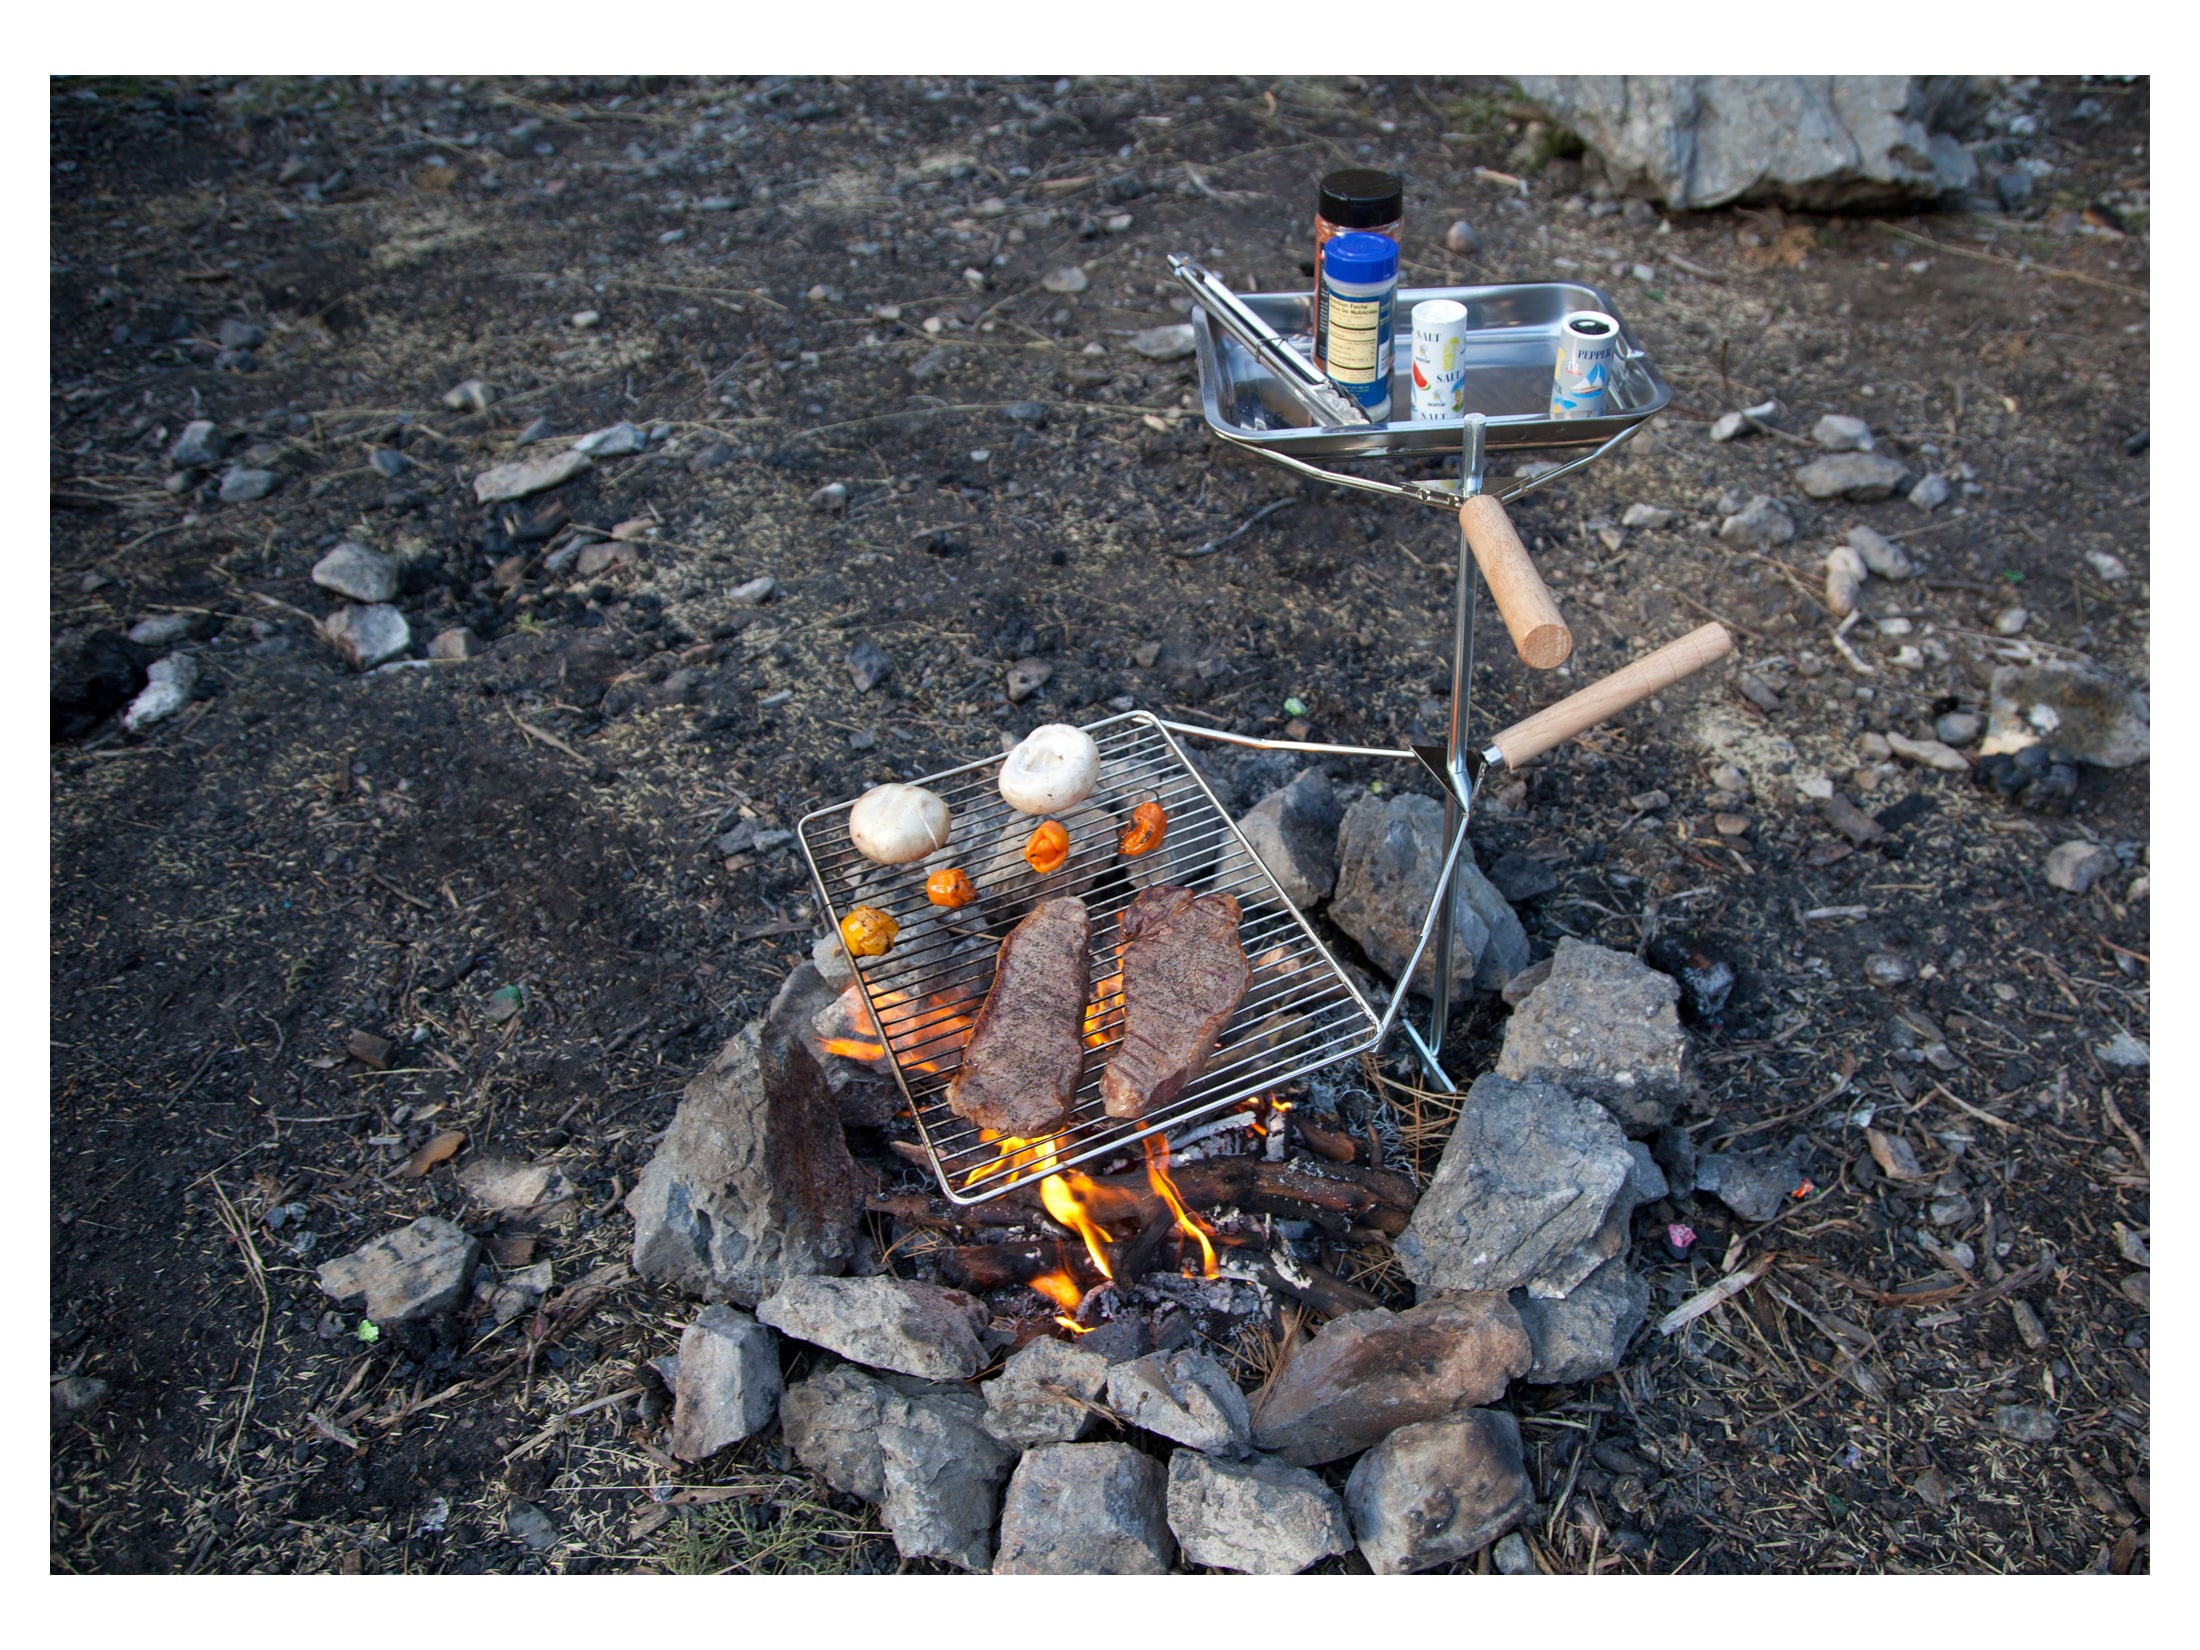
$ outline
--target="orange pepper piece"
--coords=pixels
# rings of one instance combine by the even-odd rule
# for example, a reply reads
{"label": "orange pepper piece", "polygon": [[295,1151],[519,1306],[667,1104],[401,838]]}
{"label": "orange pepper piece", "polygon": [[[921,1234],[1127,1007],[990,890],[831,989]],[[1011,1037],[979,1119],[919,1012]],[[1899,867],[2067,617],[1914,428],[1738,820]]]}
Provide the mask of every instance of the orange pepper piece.
{"label": "orange pepper piece", "polygon": [[978,896],[970,879],[964,871],[958,868],[942,868],[931,872],[926,881],[926,897],[934,905],[949,909],[958,909],[974,903]]}
{"label": "orange pepper piece", "polygon": [[898,935],[900,925],[890,914],[873,907],[860,905],[850,910],[840,921],[839,930],[844,946],[852,957],[871,957],[886,954]]}
{"label": "orange pepper piece", "polygon": [[1024,857],[1034,873],[1044,876],[1059,871],[1068,859],[1069,837],[1065,827],[1055,820],[1048,820],[1034,831],[1024,850]]}
{"label": "orange pepper piece", "polygon": [[1119,852],[1126,857],[1142,856],[1160,845],[1167,830],[1167,814],[1157,802],[1147,801],[1137,805],[1132,812],[1132,821],[1119,838]]}

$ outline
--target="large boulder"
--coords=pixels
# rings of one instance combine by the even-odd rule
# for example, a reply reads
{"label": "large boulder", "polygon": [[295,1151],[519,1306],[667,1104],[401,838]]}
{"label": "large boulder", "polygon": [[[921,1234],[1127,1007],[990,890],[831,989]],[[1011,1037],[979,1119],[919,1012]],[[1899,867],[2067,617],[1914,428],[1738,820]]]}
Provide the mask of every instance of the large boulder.
{"label": "large boulder", "polygon": [[1634,956],[1568,937],[1559,940],[1547,977],[1512,1014],[1494,1072],[1510,1080],[1555,1083],[1602,1103],[1629,1129],[1647,1131],[1667,1122],[1689,1086],[1688,1040],[1678,1018],[1679,983]]}
{"label": "large boulder", "polygon": [[932,1380],[958,1381],[973,1378],[986,1360],[979,1338],[988,1324],[988,1313],[978,1301],[959,1290],[880,1274],[868,1277],[790,1277],[756,1307],[758,1318],[790,1336],[826,1348],[860,1364]]}
{"label": "large boulder", "polygon": [[1953,136],[1933,128],[1953,118],[1969,89],[1963,81],[1909,76],[1523,76],[1521,91],[1593,148],[1614,184],[1682,211],[1761,202],[1814,211],[1883,210],[1969,188],[1977,181],[1977,164]]}
{"label": "large boulder", "polygon": [[1606,1236],[1615,1203],[1633,1207],[1627,1186],[1635,1165],[1619,1126],[1604,1108],[1550,1084],[1484,1075],[1469,1089],[1431,1182],[1395,1246],[1403,1269],[1421,1291],[1503,1292],[1525,1285],[1562,1296],[1571,1284],[1545,1281],[1554,1274],[1587,1275],[1578,1258]]}
{"label": "large boulder", "polygon": [[1360,1548],[1376,1574],[1397,1574],[1423,1570],[1472,1555],[1518,1522],[1532,1506],[1533,1489],[1524,1469],[1518,1425],[1512,1415],[1502,1410],[1478,1409],[1451,1420],[1420,1423],[1400,1429],[1362,1456],[1348,1479],[1344,1498]]}
{"label": "large boulder", "polygon": [[1501,1398],[1510,1380],[1528,1372],[1533,1356],[1520,1316],[1503,1294],[1449,1294],[1397,1314],[1380,1308],[1341,1315],[1327,1323],[1269,1384],[1254,1420],[1254,1444],[1296,1465],[1309,1466],[1344,1458],[1366,1448],[1403,1425],[1439,1418]]}
{"label": "large boulder", "polygon": [[[1410,793],[1387,797],[1363,796],[1346,811],[1339,835],[1339,869],[1329,917],[1361,946],[1369,960],[1395,981],[1403,970],[1426,918],[1447,847],[1444,804],[1428,797]],[[1456,867],[1462,895],[1455,910],[1452,1006],[1464,1005],[1474,989],[1497,991],[1530,960],[1528,942],[1516,913],[1473,863],[1471,842]],[[1425,955],[1411,985],[1424,995],[1434,990],[1433,957]]]}
{"label": "large boulder", "polygon": [[842,1274],[854,1256],[867,1183],[847,1151],[836,1106],[815,1058],[797,1039],[778,1034],[757,1039],[752,1030],[729,1040],[712,1065],[690,1082],[667,1135],[625,1202],[636,1226],[632,1264],[639,1275],[705,1300],[753,1307],[788,1277]]}
{"label": "large boulder", "polygon": [[1534,1384],[1562,1384],[1583,1382],[1616,1370],[1632,1336],[1644,1322],[1650,1298],[1649,1285],[1618,1258],[1605,1263],[1561,1299],[1539,1298],[1523,1288],[1511,1297],[1534,1355],[1525,1377]]}
{"label": "large boulder", "polygon": [[1167,1489],[1167,1518],[1185,1560],[1199,1566],[1255,1574],[1296,1574],[1325,1557],[1348,1551],[1352,1536],[1339,1498],[1314,1473],[1268,1456],[1227,1462],[1193,1450],[1178,1450],[1170,1460]]}
{"label": "large boulder", "polygon": [[1043,1445],[1026,1452],[1011,1478],[1002,1509],[998,1552],[993,1567],[995,1574],[1167,1574],[1176,1551],[1167,1516],[1166,1473],[1160,1462],[1125,1443],[1099,1442]]}

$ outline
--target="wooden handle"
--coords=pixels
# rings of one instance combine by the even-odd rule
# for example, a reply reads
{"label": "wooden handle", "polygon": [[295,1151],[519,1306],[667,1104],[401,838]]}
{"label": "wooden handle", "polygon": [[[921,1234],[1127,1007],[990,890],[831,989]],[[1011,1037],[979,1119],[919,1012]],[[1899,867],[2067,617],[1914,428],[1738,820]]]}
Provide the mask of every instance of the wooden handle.
{"label": "wooden handle", "polygon": [[1733,638],[1722,624],[1709,623],[1512,726],[1490,741],[1511,768],[1516,766],[1675,683],[1732,652]]}
{"label": "wooden handle", "polygon": [[1534,669],[1548,670],[1566,661],[1574,645],[1569,629],[1500,501],[1487,494],[1468,498],[1459,510],[1462,530],[1524,662]]}

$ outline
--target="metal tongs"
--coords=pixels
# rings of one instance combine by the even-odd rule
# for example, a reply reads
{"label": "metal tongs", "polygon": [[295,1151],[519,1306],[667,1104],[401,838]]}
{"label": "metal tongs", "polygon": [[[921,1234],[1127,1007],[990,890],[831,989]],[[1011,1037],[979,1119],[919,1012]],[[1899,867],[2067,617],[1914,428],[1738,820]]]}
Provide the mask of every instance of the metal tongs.
{"label": "metal tongs", "polygon": [[1172,276],[1188,289],[1213,322],[1247,348],[1322,426],[1366,425],[1372,422],[1365,409],[1333,384],[1279,334],[1245,305],[1217,276],[1192,259],[1172,254],[1167,257]]}

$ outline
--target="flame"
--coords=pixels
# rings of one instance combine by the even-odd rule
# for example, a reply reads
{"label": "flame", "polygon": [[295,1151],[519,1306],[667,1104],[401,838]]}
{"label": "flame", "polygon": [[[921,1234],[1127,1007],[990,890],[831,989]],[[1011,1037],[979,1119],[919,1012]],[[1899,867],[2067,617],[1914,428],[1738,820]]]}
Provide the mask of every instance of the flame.
{"label": "flame", "polygon": [[1292,1109],[1292,1104],[1271,1095],[1254,1095],[1240,1102],[1236,1109],[1253,1114],[1249,1126],[1255,1134],[1264,1137],[1281,1127],[1281,1118]]}
{"label": "flame", "polygon": [[1060,1136],[1051,1136],[1036,1142],[1012,1135],[1004,1136],[993,1130],[980,1127],[980,1142],[999,1144],[995,1158],[970,1171],[963,1183],[965,1189],[989,1179],[1027,1169],[1045,1171],[1055,1169],[1058,1159],[1054,1143]]}
{"label": "flame", "polygon": [[822,1039],[821,1045],[827,1053],[841,1057],[866,1062],[877,1062],[885,1057],[887,1050],[882,1043],[851,1038],[829,1037]]}
{"label": "flame", "polygon": [[1103,1245],[1113,1241],[1112,1236],[1093,1221],[1086,1208],[1095,1190],[1088,1176],[1072,1171],[1069,1175],[1050,1174],[1040,1183],[1041,1200],[1049,1215],[1062,1225],[1076,1232],[1083,1240],[1094,1265],[1104,1278],[1114,1278]]}
{"label": "flame", "polygon": [[[876,1064],[894,1054],[905,1073],[937,1075],[946,1057],[962,1048],[975,1024],[975,993],[966,982],[944,987],[919,1000],[912,992],[888,988],[876,992],[878,1014],[875,1019],[859,984],[850,983],[837,1001],[838,1011],[855,1035],[822,1037],[819,1045],[829,1054]],[[907,1056],[919,1049],[931,1051],[918,1059]],[[881,1020],[892,1026],[891,1032],[881,1030]]]}
{"label": "flame", "polygon": [[1093,1000],[1084,1011],[1083,1034],[1086,1045],[1095,1049],[1105,1046],[1113,1032],[1110,1017],[1120,1014],[1122,1006],[1123,975],[1119,972],[1101,980],[1096,987]]}
{"label": "flame", "polygon": [[1167,1172],[1169,1151],[1165,1138],[1159,1133],[1145,1137],[1148,1183],[1171,1210],[1179,1230],[1197,1241],[1202,1254],[1202,1275],[1207,1278],[1217,1278],[1219,1269],[1216,1253],[1207,1228],[1187,1211],[1175,1184]]}
{"label": "flame", "polygon": [[1042,1274],[1030,1280],[1030,1287],[1050,1300],[1067,1312],[1074,1312],[1082,1302],[1083,1294],[1067,1270],[1059,1270]]}

